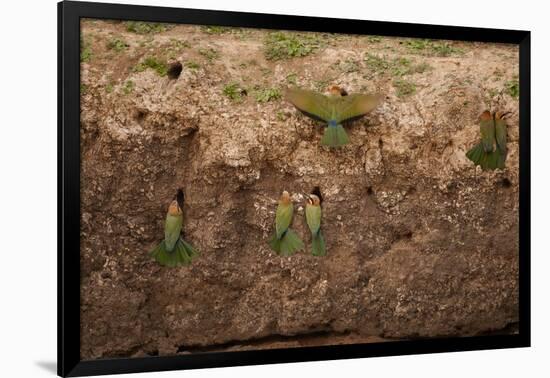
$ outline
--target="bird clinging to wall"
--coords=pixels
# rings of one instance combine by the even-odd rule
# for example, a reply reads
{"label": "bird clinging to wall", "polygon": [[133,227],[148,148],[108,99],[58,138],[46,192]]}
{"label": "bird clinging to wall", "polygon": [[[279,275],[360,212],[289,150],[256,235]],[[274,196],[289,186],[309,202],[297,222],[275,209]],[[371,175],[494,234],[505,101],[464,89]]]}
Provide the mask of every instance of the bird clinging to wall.
{"label": "bird clinging to wall", "polygon": [[177,193],[169,206],[165,222],[165,235],[164,240],[157,245],[151,252],[151,256],[159,263],[166,266],[173,267],[190,264],[194,258],[198,255],[197,251],[181,237],[181,233],[183,222],[183,216],[184,194],[182,189],[178,189]]}
{"label": "bird clinging to wall", "polygon": [[475,165],[479,165],[484,170],[493,170],[497,168],[503,169],[505,166],[505,162],[507,155],[507,126],[504,117],[509,113],[496,112],[492,114],[487,110],[480,115],[480,127],[481,141],[465,154]]}
{"label": "bird clinging to wall", "polygon": [[326,255],[326,250],[325,241],[321,229],[321,221],[322,213],[321,206],[322,198],[319,187],[317,187],[308,195],[305,212],[307,224],[311,232],[312,238],[312,254],[316,256],[322,256]]}
{"label": "bird clinging to wall", "polygon": [[293,230],[289,228],[292,221],[294,208],[290,196],[290,194],[284,190],[279,200],[276,212],[275,227],[275,233],[268,243],[275,252],[284,256],[289,256],[295,253],[295,252],[304,248],[303,242]]}

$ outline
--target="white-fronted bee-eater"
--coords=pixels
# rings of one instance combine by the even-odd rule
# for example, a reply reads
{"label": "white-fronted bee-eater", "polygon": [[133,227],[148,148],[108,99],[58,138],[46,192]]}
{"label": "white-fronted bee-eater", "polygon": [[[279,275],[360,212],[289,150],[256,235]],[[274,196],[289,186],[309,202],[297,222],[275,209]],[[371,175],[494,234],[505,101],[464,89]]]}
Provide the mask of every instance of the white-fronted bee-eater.
{"label": "white-fronted bee-eater", "polygon": [[304,244],[298,236],[290,227],[292,221],[294,208],[290,196],[290,194],[284,190],[279,200],[276,212],[275,227],[275,234],[269,241],[270,247],[277,253],[284,256],[289,256],[304,248]]}
{"label": "white-fronted bee-eater", "polygon": [[508,113],[497,112],[492,114],[489,110],[485,110],[480,117],[480,129],[481,141],[465,154],[475,165],[479,165],[484,170],[493,170],[497,168],[503,169],[505,166],[505,162],[507,154],[507,126],[504,118]]}
{"label": "white-fronted bee-eater", "polygon": [[348,95],[346,91],[336,85],[329,88],[329,96],[314,91],[295,88],[286,89],[286,99],[304,114],[312,118],[325,123],[326,127],[320,144],[332,147],[340,147],[349,143],[349,138],[342,124],[362,117],[374,109],[382,100],[382,96],[378,94],[371,95],[363,94],[354,94]]}
{"label": "white-fronted bee-eater", "polygon": [[169,206],[165,222],[165,235],[164,240],[160,243],[151,251],[151,255],[156,261],[162,265],[170,267],[174,267],[182,265],[189,265],[195,257],[199,255],[198,251],[181,237],[181,232],[183,224],[183,216],[184,194],[182,188],[178,190]]}
{"label": "white-fronted bee-eater", "polygon": [[312,238],[312,254],[316,256],[322,256],[326,255],[326,248],[324,238],[321,231],[321,222],[322,212],[321,207],[322,197],[318,188],[315,188],[313,192],[308,196],[305,211],[307,224],[311,232]]}

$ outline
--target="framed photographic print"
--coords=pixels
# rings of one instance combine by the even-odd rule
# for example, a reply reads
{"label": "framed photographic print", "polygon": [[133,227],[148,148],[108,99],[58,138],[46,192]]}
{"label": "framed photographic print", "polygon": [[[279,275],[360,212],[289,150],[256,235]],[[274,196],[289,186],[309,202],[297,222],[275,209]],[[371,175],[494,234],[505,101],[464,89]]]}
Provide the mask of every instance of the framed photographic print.
{"label": "framed photographic print", "polygon": [[73,376],[150,371],[530,346],[530,32],[520,31],[76,2],[58,3],[59,35],[59,274],[58,375]]}

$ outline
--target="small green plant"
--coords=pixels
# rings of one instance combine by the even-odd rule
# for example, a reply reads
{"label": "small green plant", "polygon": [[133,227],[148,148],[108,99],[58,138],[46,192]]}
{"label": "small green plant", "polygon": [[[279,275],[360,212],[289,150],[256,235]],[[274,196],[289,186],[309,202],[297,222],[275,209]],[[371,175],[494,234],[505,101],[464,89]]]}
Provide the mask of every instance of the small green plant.
{"label": "small green plant", "polygon": [[107,93],[111,93],[113,91],[113,87],[114,88],[112,83],[107,83],[105,86],[105,90]]}
{"label": "small green plant", "polygon": [[188,61],[185,63],[185,67],[192,70],[198,70],[200,67],[201,66],[197,63],[193,61]]}
{"label": "small green plant", "polygon": [[213,35],[217,35],[229,32],[231,31],[231,28],[222,26],[211,25],[209,26],[201,26],[201,31],[205,33]]}
{"label": "small green plant", "polygon": [[127,80],[122,88],[123,92],[123,93],[127,95],[133,91],[134,85],[133,81],[129,80],[128,81]]}
{"label": "small green plant", "polygon": [[166,76],[168,69],[168,67],[166,63],[161,61],[154,57],[147,57],[147,58],[134,67],[134,71],[138,72],[142,72],[148,68],[150,68],[156,71],[159,76]]}
{"label": "small green plant", "polygon": [[119,38],[115,38],[108,41],[107,46],[108,49],[113,50],[117,52],[121,52],[129,47],[129,44],[127,43],[123,40]]}
{"label": "small green plant", "polygon": [[89,62],[92,56],[92,51],[89,43],[82,38],[82,35],[80,38],[80,61],[83,62]]}
{"label": "small green plant", "polygon": [[82,95],[86,94],[88,88],[86,84],[81,83],[80,86],[80,94]]}
{"label": "small green plant", "polygon": [[380,43],[382,40],[382,38],[378,36],[370,36],[367,38],[368,42],[373,43]]}
{"label": "small green plant", "polygon": [[505,92],[513,98],[518,98],[519,96],[519,90],[520,90],[519,86],[519,82],[517,78],[517,77],[512,80],[505,83]]}
{"label": "small green plant", "polygon": [[124,24],[126,24],[126,30],[138,34],[145,34],[158,33],[163,32],[167,30],[167,26],[161,23],[148,22],[136,21],[128,21]]}
{"label": "small green plant", "polygon": [[178,51],[184,48],[189,48],[190,46],[189,42],[185,40],[180,40],[175,38],[171,38],[170,41],[170,48]]}
{"label": "small green plant", "polygon": [[355,60],[351,59],[348,59],[344,61],[339,63],[339,67],[342,72],[345,73],[351,73],[359,71],[360,67],[359,64],[360,63]]}
{"label": "small green plant", "polygon": [[460,49],[455,47],[448,42],[444,41],[434,41],[426,39],[413,39],[405,41],[405,44],[411,52],[429,55],[441,56],[442,57],[449,56],[453,54],[461,54],[464,52]]}
{"label": "small green plant", "polygon": [[264,42],[264,52],[266,59],[275,61],[297,57],[303,57],[309,55],[321,46],[320,41],[312,35],[304,35],[279,32],[273,32],[268,34]]}
{"label": "small green plant", "polygon": [[256,89],[254,96],[258,102],[263,103],[269,102],[275,100],[277,100],[281,98],[281,94],[278,88],[264,88],[262,89]]}
{"label": "small green plant", "polygon": [[276,114],[276,118],[280,121],[283,121],[287,119],[286,114],[282,111],[278,111]]}
{"label": "small green plant", "polygon": [[391,67],[391,63],[389,62],[384,58],[368,53],[367,53],[364,59],[365,63],[367,66],[369,68],[373,71],[379,73],[387,70]]}
{"label": "small green plant", "polygon": [[297,75],[295,73],[291,73],[286,76],[286,82],[291,85],[297,85]]}
{"label": "small green plant", "polygon": [[415,93],[416,91],[416,85],[412,82],[400,78],[393,80],[393,85],[396,90],[396,93],[398,97],[403,97],[411,95]]}
{"label": "small green plant", "polygon": [[212,61],[219,58],[219,52],[212,48],[202,48],[198,50],[199,54],[200,54],[210,61]]}
{"label": "small green plant", "polygon": [[396,58],[392,63],[392,67],[391,71],[393,75],[399,77],[412,74],[418,73],[422,73],[426,71],[431,69],[431,66],[425,62],[419,63],[421,64],[416,64],[412,61],[406,58]]}
{"label": "small green plant", "polygon": [[243,88],[237,83],[230,83],[223,88],[223,94],[231,100],[234,101],[241,101],[246,92],[247,91]]}

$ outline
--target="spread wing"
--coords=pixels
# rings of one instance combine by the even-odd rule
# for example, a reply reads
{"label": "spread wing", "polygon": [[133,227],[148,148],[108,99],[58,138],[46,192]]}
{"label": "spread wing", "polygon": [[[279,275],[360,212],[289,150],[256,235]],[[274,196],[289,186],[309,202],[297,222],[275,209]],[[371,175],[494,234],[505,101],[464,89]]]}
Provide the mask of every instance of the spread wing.
{"label": "spread wing", "polygon": [[285,97],[290,102],[299,110],[308,116],[317,120],[327,122],[331,119],[332,104],[328,97],[313,91],[294,88],[290,89],[287,89]]}
{"label": "spread wing", "polygon": [[381,95],[352,94],[352,95],[334,98],[335,104],[335,109],[336,121],[340,123],[353,120],[361,117],[373,110],[378,105],[382,99]]}

